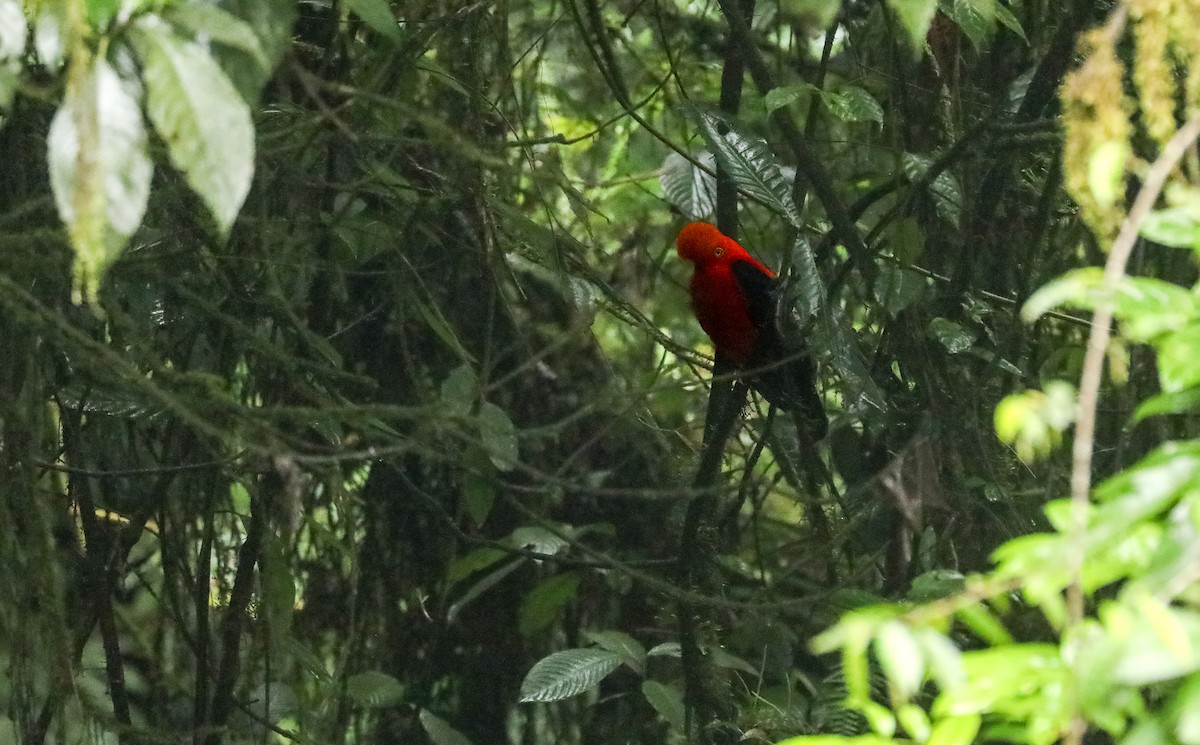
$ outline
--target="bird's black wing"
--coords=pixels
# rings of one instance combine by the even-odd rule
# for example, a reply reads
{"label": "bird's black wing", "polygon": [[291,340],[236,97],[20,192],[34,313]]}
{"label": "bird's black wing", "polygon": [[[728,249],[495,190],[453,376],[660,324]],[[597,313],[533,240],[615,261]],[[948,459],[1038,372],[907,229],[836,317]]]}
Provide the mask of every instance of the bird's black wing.
{"label": "bird's black wing", "polygon": [[776,323],[776,310],[778,299],[778,280],[764,273],[760,268],[745,260],[738,260],[731,263],[731,270],[737,283],[743,294],[751,322],[760,333],[778,334]]}
{"label": "bird's black wing", "polygon": [[749,383],[771,403],[782,409],[800,414],[807,423],[811,435],[817,440],[823,438],[829,426],[823,403],[816,386],[816,365],[800,339],[785,340],[779,329],[777,321],[777,306],[780,300],[779,282],[748,261],[733,261],[731,270],[742,292],[750,320],[759,333],[754,353],[747,366],[752,369]]}

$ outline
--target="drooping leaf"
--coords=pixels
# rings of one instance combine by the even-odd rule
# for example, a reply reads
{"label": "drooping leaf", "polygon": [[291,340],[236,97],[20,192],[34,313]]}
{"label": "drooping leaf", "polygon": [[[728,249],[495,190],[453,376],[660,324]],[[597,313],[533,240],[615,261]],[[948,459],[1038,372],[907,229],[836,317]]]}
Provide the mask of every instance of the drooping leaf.
{"label": "drooping leaf", "polygon": [[472,745],[470,739],[453,727],[447,722],[426,709],[421,709],[418,716],[421,725],[433,745]]}
{"label": "drooping leaf", "polygon": [[[679,154],[672,152],[667,155],[660,172],[660,184],[667,201],[690,218],[696,220],[702,220],[712,215],[715,208],[716,192],[715,178]],[[707,152],[696,155],[696,160],[711,170],[715,167],[715,160],[712,154]]]}
{"label": "drooping leaf", "polygon": [[626,633],[615,630],[606,630],[604,631],[587,631],[583,634],[589,641],[604,649],[621,655],[625,663],[640,674],[644,674],[645,661],[647,653],[644,647],[635,639]]}
{"label": "drooping leaf", "polygon": [[254,131],[249,109],[225,74],[203,47],[175,35],[166,24],[152,16],[143,16],[131,28],[130,38],[143,68],[149,118],[166,144],[172,162],[208,208],[221,232],[228,232],[249,191],[254,169]]}
{"label": "drooping leaf", "polygon": [[685,725],[685,707],[683,699],[683,692],[679,689],[654,680],[647,680],[642,683],[642,693],[652,708],[678,731],[683,732]]}
{"label": "drooping leaf", "polygon": [[518,610],[518,630],[521,635],[528,637],[544,629],[559,618],[564,608],[576,598],[581,578],[576,572],[568,572],[547,578],[540,583],[523,598]]}
{"label": "drooping leaf", "polygon": [[184,2],[167,6],[163,12],[163,17],[173,25],[198,37],[244,51],[252,57],[262,68],[264,72],[270,72],[272,64],[258,37],[247,22],[216,5],[200,2]]}
{"label": "drooping leaf", "polygon": [[[963,201],[961,185],[956,177],[947,170],[943,170],[929,183],[928,192],[939,215],[955,227],[959,227]],[[932,159],[925,156],[911,153],[904,153],[901,159],[902,170],[909,179],[915,182],[922,179],[933,163]]]}
{"label": "drooping leaf", "polygon": [[786,219],[795,227],[800,227],[802,221],[791,199],[791,189],[766,143],[761,139],[741,132],[733,125],[714,113],[693,109],[691,114],[697,122],[710,150],[716,157],[718,164],[726,171],[737,188],[765,205]]}
{"label": "drooping leaf", "polygon": [[940,4],[941,9],[965,34],[975,49],[981,49],[995,30],[997,0],[942,0]]}
{"label": "drooping leaf", "polygon": [[483,446],[496,468],[502,471],[511,470],[519,461],[518,445],[515,426],[503,409],[490,402],[483,402],[480,406],[478,417],[479,432]]}
{"label": "drooping leaf", "polygon": [[882,125],[884,121],[884,112],[882,106],[865,90],[856,86],[846,86],[836,91],[826,92],[822,95],[822,99],[830,112],[841,121],[848,122],[857,122],[870,121]]}
{"label": "drooping leaf", "polygon": [[392,42],[400,42],[403,38],[400,27],[392,13],[389,0],[347,0],[348,7],[363,20],[366,24]]}
{"label": "drooping leaf", "polygon": [[371,670],[359,673],[352,676],[347,680],[346,691],[351,700],[358,705],[365,708],[384,708],[392,706],[398,703],[403,699],[405,692],[403,685],[394,677],[380,671]]}
{"label": "drooping leaf", "polygon": [[139,226],[146,210],[153,168],[147,153],[147,137],[138,103],[130,88],[104,59],[93,59],[91,70],[73,69],[62,104],[51,123],[48,138],[48,158],[51,183],[60,216],[66,225],[76,254],[74,274],[79,299],[91,299],[104,272]]}
{"label": "drooping leaf", "polygon": [[908,39],[912,46],[919,56],[923,54],[925,47],[925,40],[931,23],[938,6],[938,0],[888,0],[887,4],[896,15],[904,29],[908,32]]}
{"label": "drooping leaf", "polygon": [[548,702],[561,700],[583,693],[617,668],[621,663],[621,655],[602,649],[589,648],[564,650],[552,654],[538,661],[526,676],[520,687],[520,702]]}

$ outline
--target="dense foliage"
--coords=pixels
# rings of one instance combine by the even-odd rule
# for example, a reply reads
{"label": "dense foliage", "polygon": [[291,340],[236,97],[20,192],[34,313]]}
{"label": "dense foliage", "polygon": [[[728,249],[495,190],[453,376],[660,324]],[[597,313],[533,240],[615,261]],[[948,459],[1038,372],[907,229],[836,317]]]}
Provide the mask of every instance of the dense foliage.
{"label": "dense foliage", "polygon": [[[10,579],[0,585],[0,741],[574,743],[920,741],[1200,741],[1199,459],[1194,434],[1200,318],[1193,250],[1200,249],[1200,4],[1195,0],[856,0],[448,3],[260,0],[0,0],[0,555]],[[795,326],[818,361],[832,430],[817,444],[733,379],[710,380],[710,347],[691,315],[672,239],[683,222],[714,220],[783,276]]]}

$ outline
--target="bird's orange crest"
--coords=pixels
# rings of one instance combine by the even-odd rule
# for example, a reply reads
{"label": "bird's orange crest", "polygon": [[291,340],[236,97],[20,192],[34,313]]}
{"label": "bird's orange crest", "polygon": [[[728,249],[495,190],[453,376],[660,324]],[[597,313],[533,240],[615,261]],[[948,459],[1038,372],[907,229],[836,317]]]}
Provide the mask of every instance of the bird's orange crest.
{"label": "bird's orange crest", "polygon": [[713,225],[703,222],[692,222],[682,228],[677,237],[677,250],[680,257],[686,260],[694,262],[701,262],[721,255],[717,250],[724,250],[724,243],[730,240]]}

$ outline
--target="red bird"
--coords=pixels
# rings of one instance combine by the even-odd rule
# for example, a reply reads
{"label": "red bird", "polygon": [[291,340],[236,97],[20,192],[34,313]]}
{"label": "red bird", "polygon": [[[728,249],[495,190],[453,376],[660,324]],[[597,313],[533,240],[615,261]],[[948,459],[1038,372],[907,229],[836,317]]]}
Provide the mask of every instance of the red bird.
{"label": "red bird", "polygon": [[776,312],[780,300],[779,281],[771,270],[753,257],[739,244],[708,223],[695,222],[684,226],[677,238],[677,250],[681,258],[694,263],[694,272],[690,283],[691,305],[700,325],[710,337],[716,350],[717,371],[730,367],[743,371],[748,384],[777,407],[801,415],[815,440],[826,435],[828,423],[816,385],[816,369],[812,359],[801,344],[785,342],[776,322]]}

